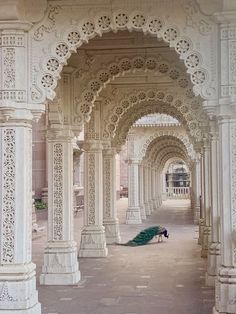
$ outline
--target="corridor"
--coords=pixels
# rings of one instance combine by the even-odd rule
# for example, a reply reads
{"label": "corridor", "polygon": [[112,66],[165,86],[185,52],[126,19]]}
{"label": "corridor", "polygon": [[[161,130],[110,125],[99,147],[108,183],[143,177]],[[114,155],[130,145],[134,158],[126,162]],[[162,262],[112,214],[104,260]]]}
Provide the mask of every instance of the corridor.
{"label": "corridor", "polygon": [[[197,244],[197,227],[192,225],[192,214],[188,206],[188,201],[166,201],[162,207],[151,215],[142,225],[123,225],[127,203],[127,199],[121,199],[118,203],[118,212],[121,223],[121,232],[122,242],[126,242],[142,229],[156,224],[160,224],[166,227],[170,234],[170,238],[161,243],[154,241],[148,245],[141,247],[135,247],[109,246],[109,253],[107,258],[95,259],[80,259],[80,270],[83,278],[77,286],[38,286],[40,301],[42,305],[42,313],[47,314],[167,314],[210,314],[214,303],[214,289],[205,286],[205,260],[200,258],[200,248]],[[46,235],[33,241],[34,260],[37,264],[38,275],[42,265],[43,249]],[[76,237],[79,241],[82,218],[81,214],[75,218]],[[41,220],[40,225],[46,222]]]}

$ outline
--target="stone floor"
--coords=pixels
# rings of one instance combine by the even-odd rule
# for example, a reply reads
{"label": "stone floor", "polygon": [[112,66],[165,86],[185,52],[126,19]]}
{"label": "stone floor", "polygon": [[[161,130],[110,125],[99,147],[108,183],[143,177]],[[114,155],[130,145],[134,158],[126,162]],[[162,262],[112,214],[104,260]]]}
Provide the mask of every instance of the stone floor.
{"label": "stone floor", "polygon": [[[81,282],[75,286],[38,286],[40,300],[43,314],[211,314],[214,301],[214,289],[205,286],[204,279],[206,261],[200,258],[200,248],[197,244],[197,228],[192,223],[192,215],[187,201],[166,201],[162,207],[155,212],[141,225],[129,225],[121,224],[121,231],[122,241],[125,242],[137,234],[140,230],[152,225],[161,224],[167,228],[170,234],[170,238],[161,243],[153,242],[146,246],[138,247],[109,246],[109,254],[107,258],[97,259],[80,259],[80,268],[82,276]],[[43,249],[46,239],[46,235],[34,240],[33,251],[33,258],[37,265],[37,274],[38,276],[42,265]],[[127,199],[121,199],[118,203],[120,221],[124,223],[125,211],[127,204]],[[82,214],[78,214],[75,220],[76,237],[78,241],[82,224]],[[45,225],[46,221],[41,219],[40,224]]]}

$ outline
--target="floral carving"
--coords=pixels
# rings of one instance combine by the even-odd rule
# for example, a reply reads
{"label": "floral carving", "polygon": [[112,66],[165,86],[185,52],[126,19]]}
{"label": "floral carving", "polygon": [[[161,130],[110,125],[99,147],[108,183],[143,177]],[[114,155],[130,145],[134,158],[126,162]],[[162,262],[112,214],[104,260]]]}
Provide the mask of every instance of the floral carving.
{"label": "floral carving", "polygon": [[49,74],[46,74],[42,77],[41,82],[42,86],[48,88],[52,86],[54,82],[53,76]]}
{"label": "floral carving", "polygon": [[121,28],[125,27],[128,22],[128,16],[124,13],[120,13],[116,15],[115,18],[115,22],[117,26]]}
{"label": "floral carving", "polygon": [[154,19],[150,21],[148,26],[151,33],[155,34],[159,32],[162,28],[163,27],[162,23],[159,19],[155,18],[157,19]]}
{"label": "floral carving", "polygon": [[190,45],[189,41],[185,40],[186,39],[183,39],[179,40],[176,44],[176,50],[179,54],[183,54],[187,53],[190,49]]}
{"label": "floral carving", "polygon": [[186,66],[189,68],[195,68],[200,64],[200,60],[198,55],[195,53],[189,55],[188,56],[185,61]]}
{"label": "floral carving", "polygon": [[132,20],[132,22],[134,26],[134,27],[139,28],[140,28],[144,25],[146,21],[145,17],[141,14],[138,14],[134,16]]}
{"label": "floral carving", "polygon": [[3,69],[4,78],[4,82],[3,80],[4,86],[4,88],[9,89],[15,88],[15,74],[16,76],[15,69],[15,49],[13,48],[5,48],[3,51],[3,63],[4,71]]}
{"label": "floral carving", "polygon": [[109,16],[101,16],[98,20],[98,24],[99,28],[104,29],[102,30],[106,30],[109,29],[111,22],[111,20]]}
{"label": "floral carving", "polygon": [[69,49],[67,45],[63,43],[61,43],[57,45],[56,48],[56,54],[60,57],[65,57],[69,51]]}
{"label": "floral carving", "polygon": [[54,30],[56,22],[56,15],[58,15],[60,11],[61,7],[59,6],[52,6],[49,11],[48,14],[48,21],[46,21],[46,23],[37,28],[35,32],[34,33],[34,39],[39,41],[42,40],[45,33],[50,33]]}
{"label": "floral carving", "polygon": [[63,240],[63,149],[62,144],[56,143],[58,144],[54,144],[53,149],[53,160],[54,158],[53,167],[53,178],[54,176],[53,185],[53,239],[56,240]]}
{"label": "floral carving", "polygon": [[12,301],[16,301],[17,300],[13,298],[9,293],[8,286],[7,282],[3,282],[2,288],[0,296],[0,302]]}
{"label": "floral carving", "polygon": [[53,58],[52,58],[48,60],[47,65],[46,64],[47,70],[48,70],[53,72],[58,70],[59,66],[59,63],[57,59]]}
{"label": "floral carving", "polygon": [[78,44],[78,43],[80,40],[80,36],[79,32],[75,31],[73,31],[69,33],[67,37],[67,41],[72,45],[74,45]]}
{"label": "floral carving", "polygon": [[16,145],[16,135],[14,129],[4,129],[3,134],[3,171],[2,175],[3,185],[3,196],[2,200],[3,204],[2,223],[2,250],[1,263],[14,263],[15,237],[15,199],[15,185],[16,167],[15,163]]}
{"label": "floral carving", "polygon": [[84,35],[88,35],[88,36],[93,34],[95,29],[95,28],[94,24],[90,22],[85,22],[87,23],[84,23],[82,27],[82,33],[83,31]]}
{"label": "floral carving", "polygon": [[206,77],[205,73],[201,70],[198,70],[194,72],[191,76],[193,83],[197,85],[200,85],[204,83],[206,79]]}
{"label": "floral carving", "polygon": [[174,41],[177,37],[177,30],[173,28],[171,28],[167,29],[164,33],[164,39],[168,42]]}
{"label": "floral carving", "polygon": [[105,156],[104,159],[104,195],[105,205],[104,203],[105,209],[104,214],[104,218],[110,218],[111,216],[110,207],[111,209],[111,168],[110,163],[111,165],[111,160],[112,156]]}
{"label": "floral carving", "polygon": [[96,181],[95,174],[95,154],[93,153],[88,153],[88,224],[91,225],[95,224],[95,179]]}

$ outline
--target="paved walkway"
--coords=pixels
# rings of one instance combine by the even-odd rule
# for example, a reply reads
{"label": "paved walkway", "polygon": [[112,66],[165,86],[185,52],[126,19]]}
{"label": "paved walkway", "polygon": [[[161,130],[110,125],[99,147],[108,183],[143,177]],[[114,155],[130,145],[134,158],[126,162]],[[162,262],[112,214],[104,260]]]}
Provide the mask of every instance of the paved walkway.
{"label": "paved walkway", "polygon": [[[192,225],[192,214],[188,207],[188,201],[167,201],[158,211],[154,213],[141,225],[129,225],[121,224],[121,231],[122,241],[125,242],[137,234],[140,230],[152,225],[159,224],[165,225],[170,234],[170,238],[161,243],[153,242],[146,246],[136,247],[109,246],[109,254],[107,258],[95,259],[80,259],[80,268],[82,275],[82,281],[76,286],[38,286],[40,300],[43,314],[178,314],[211,314],[214,301],[214,293],[213,289],[205,286],[204,279],[206,261],[200,258],[200,248],[197,244],[197,227]],[[34,260],[37,264],[38,275],[42,264],[43,250],[46,236],[34,240],[33,251]],[[124,221],[124,213],[127,206],[127,199],[121,199],[118,203],[120,221]],[[81,213],[75,220],[76,238],[79,239],[82,222]],[[40,224],[45,224],[45,221],[40,221]]]}

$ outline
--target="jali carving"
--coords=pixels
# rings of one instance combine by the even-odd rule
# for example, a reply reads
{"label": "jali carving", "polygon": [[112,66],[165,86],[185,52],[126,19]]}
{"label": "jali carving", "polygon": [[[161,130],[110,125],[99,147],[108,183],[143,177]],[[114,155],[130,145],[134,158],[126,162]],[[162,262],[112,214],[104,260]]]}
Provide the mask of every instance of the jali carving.
{"label": "jali carving", "polygon": [[89,153],[88,156],[88,212],[89,210],[88,217],[88,224],[91,225],[95,224],[95,154],[93,153]]}
{"label": "jali carving", "polygon": [[14,254],[15,244],[14,246],[15,238],[15,183],[16,167],[15,162],[16,138],[15,129],[5,129],[3,132],[3,171],[2,175],[3,185],[3,198],[2,229],[2,250],[1,263],[13,263],[14,259]]}
{"label": "jali carving", "polygon": [[4,71],[3,69],[4,77],[4,88],[8,89],[12,89],[15,88],[15,49],[13,48],[5,48],[3,51],[3,61]]}
{"label": "jali carving", "polygon": [[111,156],[108,156],[104,157],[104,171],[103,176],[104,174],[104,196],[105,202],[104,206],[105,206],[104,214],[104,218],[106,218],[106,219],[111,217],[110,207],[111,205],[111,168],[110,166],[111,162],[110,158],[112,158]]}
{"label": "jali carving", "polygon": [[54,183],[53,200],[53,207],[54,211],[53,214],[53,239],[56,240],[63,240],[63,149],[62,144],[57,143],[59,144],[54,144],[53,150],[54,162],[53,166],[54,180],[53,185]]}

